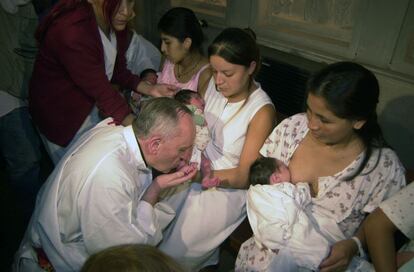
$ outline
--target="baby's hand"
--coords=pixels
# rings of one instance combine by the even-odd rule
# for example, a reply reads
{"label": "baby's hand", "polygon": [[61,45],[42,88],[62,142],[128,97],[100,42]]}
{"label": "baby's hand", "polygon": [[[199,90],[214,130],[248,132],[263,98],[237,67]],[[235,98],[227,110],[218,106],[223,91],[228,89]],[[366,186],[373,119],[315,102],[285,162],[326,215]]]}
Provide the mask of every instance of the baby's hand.
{"label": "baby's hand", "polygon": [[194,170],[197,171],[198,165],[196,162],[192,162],[188,164],[187,164],[177,167],[177,171],[181,171],[182,172],[186,175],[188,175],[192,173],[193,173]]}
{"label": "baby's hand", "polygon": [[141,94],[136,92],[132,92],[131,96],[132,100],[138,103],[141,100],[142,96]]}
{"label": "baby's hand", "polygon": [[208,189],[208,188],[217,187],[221,182],[221,180],[217,177],[204,177],[202,180],[202,187]]}
{"label": "baby's hand", "polygon": [[190,164],[183,167],[175,172],[158,176],[154,181],[155,181],[155,185],[158,185],[159,189],[163,189],[172,187],[181,184],[190,180],[197,174],[197,166],[192,164]]}

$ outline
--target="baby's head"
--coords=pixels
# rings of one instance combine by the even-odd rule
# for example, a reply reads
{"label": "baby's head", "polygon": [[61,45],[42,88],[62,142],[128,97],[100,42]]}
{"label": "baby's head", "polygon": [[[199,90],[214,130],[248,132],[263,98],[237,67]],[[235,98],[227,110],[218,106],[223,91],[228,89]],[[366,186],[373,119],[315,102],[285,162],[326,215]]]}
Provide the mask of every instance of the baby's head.
{"label": "baby's head", "polygon": [[143,80],[155,85],[156,83],[157,85],[157,72],[153,69],[149,68],[144,70],[140,73],[140,78]]}
{"label": "baby's head", "polygon": [[110,272],[114,271],[121,272],[150,272],[154,271],[165,272],[182,272],[185,270],[171,257],[162,252],[154,246],[137,244],[132,244],[130,245],[124,245],[114,246],[103,250],[90,256],[83,266],[80,272],[91,272],[106,271]]}
{"label": "baby's head", "polygon": [[289,182],[291,178],[289,169],[286,164],[279,160],[274,158],[263,157],[258,159],[251,165],[250,170],[249,176],[250,184],[255,185],[260,184],[264,185],[265,184],[274,184],[284,182]]}
{"label": "baby's head", "polygon": [[178,101],[186,105],[193,105],[199,109],[203,111],[204,111],[204,108],[205,104],[203,99],[198,93],[188,89],[181,89],[175,94],[174,98]]}

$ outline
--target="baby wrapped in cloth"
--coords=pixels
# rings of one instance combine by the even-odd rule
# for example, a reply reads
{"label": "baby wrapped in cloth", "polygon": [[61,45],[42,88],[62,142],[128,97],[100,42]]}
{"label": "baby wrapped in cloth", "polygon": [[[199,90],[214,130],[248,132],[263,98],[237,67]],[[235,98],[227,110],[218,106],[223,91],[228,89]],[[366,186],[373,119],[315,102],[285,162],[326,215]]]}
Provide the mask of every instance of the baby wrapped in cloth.
{"label": "baby wrapped in cloth", "polygon": [[[316,270],[323,259],[329,254],[330,246],[334,241],[344,237],[334,221],[317,222],[310,213],[311,203],[310,189],[307,183],[299,183],[295,185],[288,182],[283,182],[272,185],[258,185],[250,187],[247,194],[247,213],[254,235],[241,246],[236,265],[236,271],[252,270],[257,271],[297,271],[299,267]],[[322,233],[319,227],[320,222],[325,228],[329,229],[330,233]],[[251,247],[253,240],[256,246]]]}

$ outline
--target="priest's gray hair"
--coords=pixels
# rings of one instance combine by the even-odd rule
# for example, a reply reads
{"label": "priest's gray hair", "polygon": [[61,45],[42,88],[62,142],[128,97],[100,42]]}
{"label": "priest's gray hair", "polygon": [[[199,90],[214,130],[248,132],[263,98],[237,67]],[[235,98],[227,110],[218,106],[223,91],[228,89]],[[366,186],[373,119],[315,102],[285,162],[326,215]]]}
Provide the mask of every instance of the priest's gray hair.
{"label": "priest's gray hair", "polygon": [[192,116],[192,112],[184,105],[174,99],[165,97],[161,97],[159,98],[155,98],[145,101],[136,119],[133,121],[132,126],[136,137],[144,139],[154,135],[159,135],[165,138],[174,137],[178,132],[178,122],[181,115],[186,113]]}

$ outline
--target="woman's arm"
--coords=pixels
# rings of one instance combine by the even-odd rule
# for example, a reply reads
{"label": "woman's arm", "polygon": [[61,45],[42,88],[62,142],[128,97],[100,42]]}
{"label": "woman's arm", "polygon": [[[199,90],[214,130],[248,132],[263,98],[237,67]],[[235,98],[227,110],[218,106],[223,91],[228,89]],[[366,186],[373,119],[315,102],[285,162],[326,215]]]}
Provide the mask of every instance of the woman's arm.
{"label": "woman's arm", "polygon": [[156,97],[170,97],[174,96],[178,88],[172,85],[166,84],[156,84],[154,85],[149,83],[145,81],[140,81],[135,91],[149,96]]}
{"label": "woman's arm", "polygon": [[379,207],[373,213],[369,215],[363,224],[363,228],[367,245],[372,261],[377,272],[386,271],[397,271],[396,256],[396,252],[394,240],[394,234],[397,229],[390,219],[386,215]]}
{"label": "woman's arm", "polygon": [[246,135],[246,139],[242,150],[238,167],[224,170],[217,170],[213,172],[213,175],[221,180],[220,187],[227,187],[244,189],[248,187],[249,183],[248,181],[249,169],[252,163],[260,156],[259,151],[268,136],[274,127],[276,114],[273,106],[269,104],[264,106],[255,114],[248,127]]}

